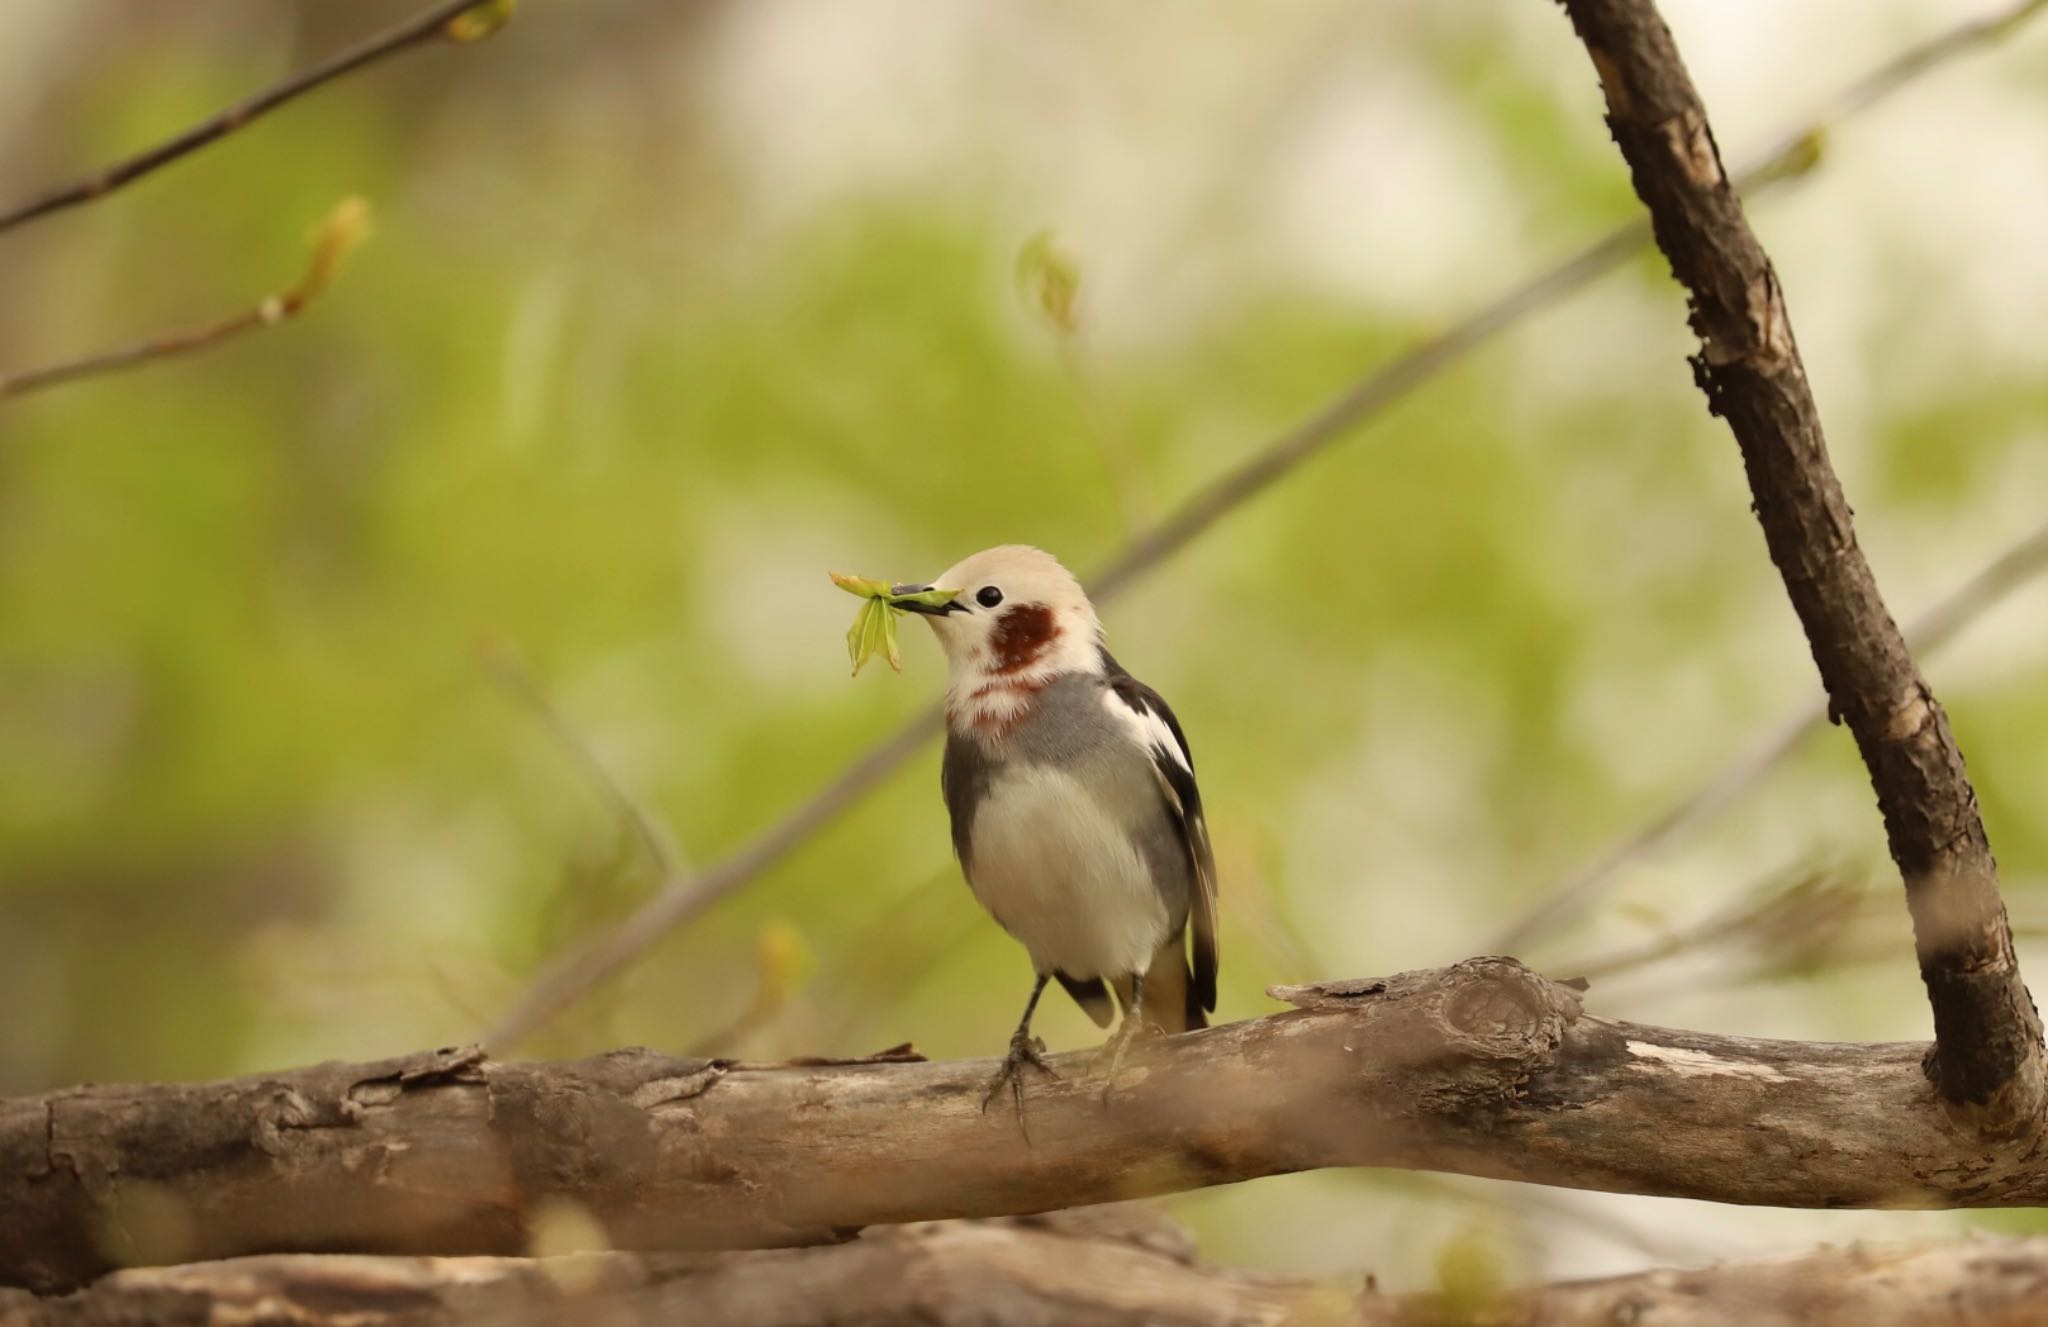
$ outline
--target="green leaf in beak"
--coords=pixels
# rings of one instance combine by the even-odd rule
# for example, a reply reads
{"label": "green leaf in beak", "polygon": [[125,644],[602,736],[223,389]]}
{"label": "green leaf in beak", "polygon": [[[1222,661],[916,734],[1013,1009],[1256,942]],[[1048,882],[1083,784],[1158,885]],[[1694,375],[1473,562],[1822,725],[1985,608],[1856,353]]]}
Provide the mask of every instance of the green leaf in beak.
{"label": "green leaf in beak", "polygon": [[892,607],[908,603],[912,603],[932,608],[941,607],[955,599],[961,591],[954,589],[934,588],[916,592],[901,594],[886,594],[887,600]]}
{"label": "green leaf in beak", "polygon": [[869,659],[880,652],[894,671],[901,672],[901,657],[895,622],[896,614],[903,611],[898,605],[912,603],[931,608],[941,607],[958,596],[957,590],[935,588],[904,594],[892,593],[888,582],[834,572],[829,574],[836,585],[864,600],[854,623],[847,633],[847,644],[855,677]]}
{"label": "green leaf in beak", "polygon": [[890,586],[888,582],[841,573],[831,572],[830,577],[835,585],[851,594],[871,598],[888,598]]}
{"label": "green leaf in beak", "polygon": [[863,604],[850,635],[853,675],[857,675],[866,662],[878,652],[883,652],[894,668],[900,671],[900,653],[896,642],[893,618],[883,598],[870,598]]}

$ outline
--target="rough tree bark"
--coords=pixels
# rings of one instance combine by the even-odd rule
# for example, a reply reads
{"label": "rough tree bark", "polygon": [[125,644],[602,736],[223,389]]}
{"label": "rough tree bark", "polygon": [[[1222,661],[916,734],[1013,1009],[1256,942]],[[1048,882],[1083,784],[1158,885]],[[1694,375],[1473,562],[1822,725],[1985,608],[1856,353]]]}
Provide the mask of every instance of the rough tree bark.
{"label": "rough tree bark", "polygon": [[1989,844],[1963,760],[1946,719],[1884,603],[1858,542],[1792,332],[1783,289],[1725,172],[1701,101],[1652,0],[1561,0],[1598,73],[1609,111],[1608,123],[1652,220],[1655,238],[1690,297],[1690,322],[1702,345],[1692,363],[1697,384],[1737,438],[1765,540],[1806,635],[1835,716],[1851,730],[1875,788],[1892,854],[1905,881],[1920,968],[1932,1008],[1937,1041],[1927,1069],[1956,1115],[1990,1135],[2017,1135],[2038,1128],[2044,1091],[2042,1026],[2019,972]]}
{"label": "rough tree bark", "polygon": [[472,1049],[197,1085],[83,1088],[0,1104],[0,1281],[48,1292],[73,1288],[117,1265],[290,1251],[517,1254],[528,1250],[533,1213],[572,1200],[599,1222],[611,1247],[635,1250],[763,1247],[834,1242],[869,1224],[1046,1211],[1325,1166],[1396,1165],[1601,1190],[1802,1207],[2000,1206],[2048,1203],[2048,1163],[1957,1136],[1919,1067],[1924,1046],[1797,1043],[1710,1036],[1610,1021],[1582,1013],[1579,994],[1505,959],[1476,959],[1442,970],[1277,991],[1299,1009],[1139,1047],[1106,1105],[1086,1054],[1056,1057],[1064,1082],[1031,1085],[1027,1141],[1010,1111],[980,1109],[989,1062],[744,1065],[631,1051],[560,1064],[493,1063]]}
{"label": "rough tree bark", "polygon": [[895,1227],[829,1248],[692,1255],[588,1254],[542,1260],[281,1255],[116,1273],[75,1296],[45,1301],[0,1290],[0,1327],[63,1327],[146,1322],[163,1327],[440,1327],[463,1321],[506,1327],[572,1322],[600,1327],[681,1324],[697,1327],[825,1327],[829,1324],[914,1322],[932,1327],[1118,1327],[1139,1321],[1151,1327],[1410,1327],[1454,1323],[1483,1327],[1563,1327],[1567,1324],[1655,1323],[1660,1327],[2035,1327],[2048,1294],[2048,1238],[1985,1240],[1923,1248],[1851,1248],[1694,1271],[1661,1271],[1497,1292],[1480,1287],[1396,1296],[1361,1287],[1219,1268],[1199,1262],[1184,1235],[1168,1225],[1099,1229],[1090,1212],[1051,1221],[1026,1219]]}

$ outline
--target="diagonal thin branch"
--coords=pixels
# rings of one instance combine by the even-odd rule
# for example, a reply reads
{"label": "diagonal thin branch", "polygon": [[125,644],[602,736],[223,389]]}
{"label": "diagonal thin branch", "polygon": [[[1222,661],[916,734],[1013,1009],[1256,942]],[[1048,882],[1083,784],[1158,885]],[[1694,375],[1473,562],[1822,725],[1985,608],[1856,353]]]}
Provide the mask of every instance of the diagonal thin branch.
{"label": "diagonal thin branch", "polygon": [[[271,111],[339,77],[394,54],[442,37],[464,41],[485,35],[502,21],[510,6],[507,0],[447,0],[396,24],[132,156],[0,212],[0,232],[66,208],[93,201],[234,132]],[[457,24],[469,11],[476,11],[467,27]]]}
{"label": "diagonal thin branch", "polygon": [[1778,972],[1811,969],[1833,961],[1832,949],[1843,944],[1854,924],[1872,908],[1873,895],[1854,877],[1819,870],[1800,873],[1786,883],[1731,902],[1685,926],[1638,945],[1575,961],[1564,967],[1579,979],[1606,987],[1611,978],[1633,974],[1670,960],[1718,948],[1740,952],[1743,961],[1738,975],[1731,975],[1725,984]]}
{"label": "diagonal thin branch", "polygon": [[1933,1011],[1937,1045],[1928,1069],[1943,1100],[1959,1118],[1990,1134],[2014,1134],[2035,1128],[2044,1098],[2042,1028],[2019,972],[1989,844],[1962,758],[1942,709],[1922,677],[1862,555],[1794,338],[1783,287],[1746,219],[1739,196],[1722,167],[1706,112],[1653,0],[1561,0],[1603,85],[1609,125],[1674,274],[1690,294],[1690,322],[1702,345],[1691,365],[1711,411],[1726,420],[1739,446],[1767,546],[1804,630],[1834,713],[1850,728],[1876,791],[1890,849],[1905,881],[1921,971]]}
{"label": "diagonal thin branch", "polygon": [[509,647],[492,642],[481,651],[481,663],[495,681],[536,716],[565,751],[575,759],[640,844],[663,881],[675,879],[685,870],[669,828],[615,775],[584,734],[574,727],[551,701],[516,652]]}
{"label": "diagonal thin branch", "polygon": [[350,196],[337,205],[315,234],[313,254],[298,283],[224,319],[161,334],[136,344],[37,369],[0,375],[0,398],[21,395],[90,377],[105,375],[212,348],[247,333],[294,319],[330,285],[342,261],[368,233],[369,209],[361,199]]}
{"label": "diagonal thin branch", "polygon": [[[1828,704],[1824,694],[1811,700],[1706,780],[1590,865],[1543,890],[1538,902],[1484,947],[1486,952],[1518,953],[1572,921],[1611,889],[1627,868],[1657,854],[1734,803],[1809,738],[1827,726]],[[2044,524],[2010,547],[1911,623],[1905,633],[1910,647],[1922,658],[1943,648],[1971,623],[2029,581],[2048,571],[2048,524]]]}
{"label": "diagonal thin branch", "polygon": [[[1720,990],[1749,983],[1799,979],[1897,960],[1895,901],[1870,889],[1861,874],[1809,868],[1779,883],[1748,894],[1678,928],[1629,947],[1594,954],[1557,966],[1613,995],[1615,980],[1646,976],[1646,985],[1669,985],[1674,977],[1661,966],[1680,959],[1696,960],[1703,954],[1719,955],[1708,979]],[[2021,911],[2011,922],[2015,937],[2034,941],[2048,936],[2041,910]],[[1693,985],[1701,978],[1685,975],[1680,984]]]}
{"label": "diagonal thin branch", "polygon": [[935,704],[851,765],[817,795],[791,810],[738,852],[691,877],[672,878],[616,929],[586,946],[572,950],[548,966],[482,1038],[486,1045],[509,1048],[650,950],[663,936],[780,863],[785,857],[844,813],[904,764],[943,728],[943,710]]}
{"label": "diagonal thin branch", "polygon": [[[1558,301],[1634,256],[1650,243],[1649,225],[1638,218],[1618,226],[1553,268],[1516,285],[1451,327],[1374,370],[1322,408],[1183,503],[1157,527],[1125,548],[1088,586],[1097,603],[1115,596],[1223,518],[1371,420],[1438,373],[1527,316]],[[854,762],[809,800],[772,824],[737,854],[695,878],[670,883],[611,934],[552,963],[482,1038],[503,1052],[647,951],[672,929],[684,924],[775,865],[893,774],[943,729],[942,708],[934,704]],[[1818,143],[1842,118],[1875,105],[1950,58],[1990,45],[2047,4],[2048,0],[2027,0],[1987,18],[1973,19],[1894,57],[1858,80],[1736,178],[1746,188],[1763,189],[1804,174],[1818,163]]]}
{"label": "diagonal thin branch", "polygon": [[[1406,393],[1527,316],[1554,303],[1629,259],[1651,242],[1649,223],[1639,217],[1616,227],[1556,267],[1514,287],[1455,325],[1373,372],[1311,418],[1209,486],[1118,557],[1089,587],[1097,601],[1114,593],[1190,543],[1210,525],[1403,397]],[[2000,40],[2048,5],[2048,0],[2025,0],[2020,4],[1957,25],[1896,55],[1837,93],[1811,118],[1734,176],[1735,186],[1747,193],[1803,176],[1818,164],[1825,135],[1845,120],[1876,105],[1950,59]]]}

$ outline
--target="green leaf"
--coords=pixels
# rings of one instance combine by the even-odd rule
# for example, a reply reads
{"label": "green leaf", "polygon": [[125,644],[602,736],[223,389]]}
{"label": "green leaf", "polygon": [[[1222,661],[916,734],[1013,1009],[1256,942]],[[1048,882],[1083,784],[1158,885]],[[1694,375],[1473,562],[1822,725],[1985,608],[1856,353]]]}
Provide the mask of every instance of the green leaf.
{"label": "green leaf", "polygon": [[877,618],[886,617],[887,611],[881,600],[872,598],[864,602],[847,634],[848,651],[852,666],[852,674],[856,676],[874,651],[878,629]]}
{"label": "green leaf", "polygon": [[883,598],[889,596],[889,586],[887,582],[832,571],[829,575],[835,585],[851,594],[872,598]]}
{"label": "green leaf", "polygon": [[[902,671],[901,656],[895,622],[896,611],[891,604],[882,608],[878,615],[881,625],[881,645],[884,655],[892,670],[898,673]],[[886,601],[876,600],[871,602],[883,605]]]}
{"label": "green leaf", "polygon": [[868,600],[868,628],[860,640],[860,661],[865,661],[880,653],[889,657],[889,666],[903,673],[903,658],[895,642],[895,618],[889,614],[889,604],[883,600]]}
{"label": "green leaf", "polygon": [[756,960],[759,977],[758,1003],[769,1010],[779,1008],[791,994],[803,986],[817,966],[815,955],[800,929],[787,919],[775,918],[766,923],[756,940]]}
{"label": "green leaf", "polygon": [[306,275],[296,291],[302,301],[310,300],[324,291],[347,256],[368,238],[371,228],[371,211],[368,203],[360,197],[350,196],[340,201],[312,233],[313,256]]}
{"label": "green leaf", "polygon": [[1070,255],[1060,250],[1050,230],[1035,233],[1020,249],[1016,263],[1016,278],[1021,291],[1061,334],[1071,335],[1078,330],[1078,294],[1081,277],[1078,264]]}
{"label": "green leaf", "polygon": [[511,19],[517,0],[482,0],[479,4],[458,14],[443,25],[443,32],[451,39],[461,42],[472,42],[491,35]]}
{"label": "green leaf", "polygon": [[898,606],[911,603],[927,607],[939,607],[956,598],[959,590],[935,588],[901,594],[893,593],[888,582],[834,572],[829,574],[835,585],[866,600],[846,636],[854,676],[875,653],[881,653],[895,671],[901,672],[901,653],[895,625],[895,615],[903,610]]}
{"label": "green leaf", "polygon": [[928,607],[940,607],[957,598],[960,590],[933,588],[921,591],[898,594],[887,594],[887,602],[893,607],[913,603]]}

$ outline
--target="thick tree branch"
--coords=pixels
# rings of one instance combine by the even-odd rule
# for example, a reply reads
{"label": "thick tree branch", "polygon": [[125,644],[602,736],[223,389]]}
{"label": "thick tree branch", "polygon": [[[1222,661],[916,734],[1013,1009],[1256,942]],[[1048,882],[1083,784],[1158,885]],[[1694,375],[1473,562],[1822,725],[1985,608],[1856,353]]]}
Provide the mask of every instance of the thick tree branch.
{"label": "thick tree branch", "polygon": [[1705,111],[1652,0],[1562,0],[1600,78],[1609,109],[1608,122],[1672,270],[1690,294],[1690,322],[1702,345],[1693,362],[1695,380],[1738,440],[1764,537],[1805,632],[1834,714],[1851,729],[1877,794],[1890,848],[1905,880],[1919,961],[1933,1011],[1937,1047],[1928,1067],[1945,1101],[1990,1133],[2013,1134],[2037,1125],[2044,1089],[2041,1025],[2018,969],[1988,841],[1950,726],[1888,611],[1860,549],[1796,346],[1781,283],[1746,220],[1739,196],[1724,171]]}
{"label": "thick tree branch", "polygon": [[1065,1222],[949,1222],[893,1228],[827,1248],[700,1255],[595,1254],[547,1259],[282,1255],[116,1273],[73,1297],[41,1301],[0,1292],[0,1323],[10,1327],[84,1327],[106,1323],[215,1324],[282,1321],[306,1327],[438,1327],[453,1322],[488,1322],[498,1327],[590,1321],[617,1327],[678,1323],[698,1327],[824,1327],[851,1322],[912,1322],[934,1327],[1207,1327],[1323,1323],[1383,1327],[1459,1322],[1498,1327],[1548,1327],[1584,1323],[1654,1323],[1661,1327],[2032,1327],[2048,1285],[2048,1238],[1983,1239],[1928,1247],[1824,1249],[1801,1256],[1687,1271],[1664,1270],[1486,1294],[1393,1294],[1202,1264],[1173,1232],[1100,1233]]}
{"label": "thick tree branch", "polygon": [[0,212],[0,232],[50,213],[97,199],[230,134],[275,109],[343,75],[415,46],[439,39],[471,40],[496,29],[510,9],[509,0],[447,0],[395,25],[196,124],[162,142],[93,173]]}
{"label": "thick tree branch", "polygon": [[563,1199],[580,1205],[619,1249],[700,1249],[829,1243],[867,1225],[1039,1212],[1328,1166],[1393,1165],[1601,1190],[1796,1207],[2004,1206],[2048,1203],[2048,1161],[1956,1132],[1921,1069],[1922,1044],[1844,1045],[1724,1038],[1585,1016],[1577,994],[1506,959],[1474,959],[1444,970],[1275,992],[1299,1010],[1141,1046],[1105,1103],[1088,1054],[1056,1057],[1063,1081],[1031,1086],[1028,1142],[1010,1111],[981,1109],[990,1062],[751,1065],[632,1051],[561,1064],[492,1063],[472,1049],[190,1086],[94,1086],[0,1103],[0,1281],[49,1291],[73,1288],[116,1265],[289,1250],[512,1255],[528,1249],[534,1212]]}
{"label": "thick tree branch", "polygon": [[[1097,604],[1114,597],[1230,515],[1496,337],[1629,260],[1651,241],[1648,227],[1636,219],[1616,227],[1558,265],[1514,285],[1458,322],[1381,365],[1183,502],[1155,527],[1126,547],[1088,585]],[[943,727],[941,708],[935,704],[850,763],[825,787],[760,832],[734,855],[694,875],[679,874],[662,882],[654,896],[605,936],[555,959],[482,1035],[490,1045],[513,1047],[568,1007],[636,962],[666,936],[768,872],[907,764]],[[1755,191],[1798,177],[1814,166],[1825,133],[1948,61],[2001,39],[2042,9],[2048,0],[2023,0],[1987,16],[1972,18],[1902,52],[1857,80],[1737,176],[1740,187]]]}

